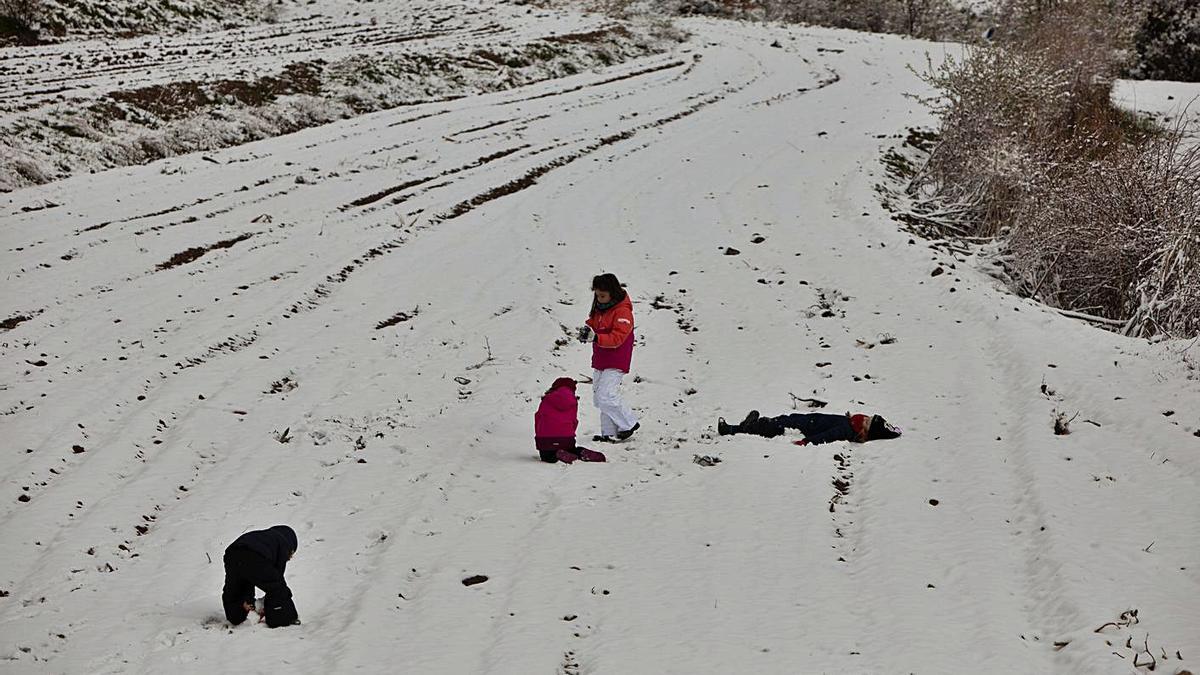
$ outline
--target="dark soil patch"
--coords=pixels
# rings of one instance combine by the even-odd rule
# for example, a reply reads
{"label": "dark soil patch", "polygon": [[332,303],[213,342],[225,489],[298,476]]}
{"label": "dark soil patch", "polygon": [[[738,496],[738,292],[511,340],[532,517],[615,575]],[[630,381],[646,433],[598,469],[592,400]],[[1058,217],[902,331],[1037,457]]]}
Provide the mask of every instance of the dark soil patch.
{"label": "dark soil patch", "polygon": [[0,322],[0,330],[7,331],[12,329],[21,323],[30,320],[33,316],[19,315],[15,315]]}
{"label": "dark soil patch", "polygon": [[[107,95],[110,101],[144,110],[163,120],[174,120],[189,116],[202,108],[231,103],[256,107],[265,105],[284,95],[303,94],[315,95],[321,91],[321,74],[325,62],[319,60],[311,62],[300,62],[287,65],[278,75],[266,76],[249,81],[228,79],[206,82],[194,80],[153,85],[136,89],[112,92]],[[103,101],[91,110],[112,117],[124,117],[124,113],[104,105]]]}
{"label": "dark soil patch", "polygon": [[516,121],[516,118],[506,119],[470,128],[450,134],[448,138],[484,130]]}
{"label": "dark soil patch", "polygon": [[286,393],[298,387],[298,383],[289,376],[286,376],[281,379],[272,383],[270,389],[264,393],[275,394]]}
{"label": "dark soil patch", "polygon": [[77,235],[83,233],[97,230],[102,229],[113,223],[113,221],[106,221],[101,223],[83,228],[75,233]]}
{"label": "dark soil patch", "polygon": [[230,248],[240,242],[252,237],[255,233],[245,233],[236,237],[224,240],[205,247],[193,247],[176,254],[167,261],[158,265],[156,271],[169,269],[192,262],[213,250]]}
{"label": "dark soil patch", "polygon": [[909,128],[908,133],[903,144],[912,147],[921,152],[926,153],[931,152],[941,136],[936,131],[913,128]]}
{"label": "dark soil patch", "polygon": [[[247,335],[237,335],[231,336],[214,345],[210,346],[204,353],[199,356],[187,357],[182,360],[175,362],[174,366],[179,371],[198,366],[205,363],[213,357],[221,354],[234,353],[252,345],[256,342],[259,336],[257,330],[253,330]],[[232,411],[236,414],[246,414],[238,411]]]}
{"label": "dark soil patch", "polygon": [[414,308],[411,312],[399,312],[387,319],[379,323],[375,327],[376,330],[382,329],[399,324],[399,323],[406,322],[417,316],[419,313],[419,306]]}
{"label": "dark soil patch", "polygon": [[27,213],[60,207],[60,204],[48,201],[43,204],[36,206],[27,206],[21,207],[20,211],[23,213]]}
{"label": "dark soil patch", "polygon": [[567,44],[597,44],[605,42],[610,37],[628,38],[632,36],[625,27],[619,25],[592,31],[560,35],[541,38],[547,42]]}
{"label": "dark soil patch", "polygon": [[0,330],[11,330],[19,325],[40,314],[41,310],[30,313],[30,315],[14,315],[3,320],[5,321],[0,321]]}

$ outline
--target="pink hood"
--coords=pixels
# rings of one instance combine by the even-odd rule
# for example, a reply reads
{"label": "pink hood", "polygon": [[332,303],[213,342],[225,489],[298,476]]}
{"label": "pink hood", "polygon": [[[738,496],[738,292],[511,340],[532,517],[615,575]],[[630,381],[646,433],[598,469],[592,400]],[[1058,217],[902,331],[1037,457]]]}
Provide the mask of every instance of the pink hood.
{"label": "pink hood", "polygon": [[574,438],[578,422],[577,417],[578,401],[575,395],[575,381],[569,378],[560,378],[554,382],[550,391],[544,395],[535,414],[535,437],[560,438]]}

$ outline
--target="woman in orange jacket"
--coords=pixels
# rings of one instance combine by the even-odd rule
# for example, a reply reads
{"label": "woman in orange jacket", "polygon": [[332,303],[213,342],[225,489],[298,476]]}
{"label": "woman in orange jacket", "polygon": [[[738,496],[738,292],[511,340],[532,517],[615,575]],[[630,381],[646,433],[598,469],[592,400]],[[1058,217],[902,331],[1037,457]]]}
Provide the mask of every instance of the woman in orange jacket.
{"label": "woman in orange jacket", "polygon": [[626,440],[641,427],[637,418],[620,396],[619,387],[623,375],[629,372],[634,344],[634,325],[631,301],[615,275],[610,273],[594,276],[592,284],[594,299],[586,325],[579,330],[579,341],[592,343],[593,391],[594,403],[600,413],[600,432],[592,440],[613,442]]}

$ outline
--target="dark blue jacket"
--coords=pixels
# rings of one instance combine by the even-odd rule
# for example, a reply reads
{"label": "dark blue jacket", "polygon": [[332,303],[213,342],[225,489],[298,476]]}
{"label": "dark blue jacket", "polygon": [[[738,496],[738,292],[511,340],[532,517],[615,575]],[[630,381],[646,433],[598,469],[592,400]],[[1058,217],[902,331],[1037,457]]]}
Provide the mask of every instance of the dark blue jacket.
{"label": "dark blue jacket", "polygon": [[817,445],[839,441],[856,441],[860,440],[853,427],[848,416],[843,415],[816,413],[797,413],[775,417],[774,420],[784,427],[798,430],[802,433],[810,445]]}

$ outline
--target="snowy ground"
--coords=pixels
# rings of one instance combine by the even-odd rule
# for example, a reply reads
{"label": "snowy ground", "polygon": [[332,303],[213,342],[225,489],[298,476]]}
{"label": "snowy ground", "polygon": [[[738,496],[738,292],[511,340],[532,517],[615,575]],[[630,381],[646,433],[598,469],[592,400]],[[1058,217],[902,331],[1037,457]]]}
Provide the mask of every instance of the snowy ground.
{"label": "snowy ground", "polygon": [[1177,125],[1181,125],[1192,140],[1200,141],[1200,83],[1141,80],[1119,80],[1114,89],[1113,100],[1126,109],[1150,116],[1164,126],[1172,129]]}
{"label": "snowy ground", "polygon": [[[695,38],[676,52],[498,94],[378,113],[228,150],[77,177],[9,194],[0,217],[3,292],[0,403],[6,500],[0,501],[0,670],[74,673],[247,671],[469,673],[1130,673],[1144,643],[1165,673],[1200,666],[1200,385],[1187,344],[1147,344],[1100,331],[1004,293],[989,278],[901,233],[877,205],[880,149],[929,116],[903,93],[923,90],[908,68],[941,46],[841,31],[694,21]],[[536,398],[555,376],[588,372],[585,347],[555,344],[585,316],[590,276],[606,269],[628,283],[640,329],[633,376],[623,386],[645,429],[598,466],[537,463],[530,438]],[[280,630],[227,626],[220,615],[221,552],[242,530],[291,523],[302,543],[287,572],[304,625]],[[714,417],[790,411],[793,395],[830,401],[827,411],[877,411],[906,429],[897,441],[795,448],[783,439],[713,437]],[[1051,433],[1057,411],[1077,416],[1067,437]],[[582,434],[596,432],[584,387]],[[715,467],[693,464],[694,454],[721,456]],[[489,581],[466,588],[460,580],[477,573]]]}

